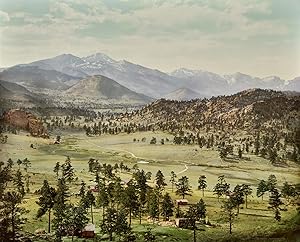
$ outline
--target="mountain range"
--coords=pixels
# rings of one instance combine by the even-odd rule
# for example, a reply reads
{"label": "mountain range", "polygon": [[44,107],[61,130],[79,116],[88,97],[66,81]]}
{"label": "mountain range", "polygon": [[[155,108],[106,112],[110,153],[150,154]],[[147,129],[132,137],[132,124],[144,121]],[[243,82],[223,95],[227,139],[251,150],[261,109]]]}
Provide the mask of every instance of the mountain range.
{"label": "mountain range", "polygon": [[129,62],[125,60],[117,61],[102,53],[99,53],[84,57],[78,57],[71,54],[63,54],[52,58],[35,61],[31,63],[17,65],[3,70],[0,74],[0,80],[17,83],[29,88],[43,88],[61,90],[66,90],[80,81],[85,78],[96,75],[104,76],[116,82],[135,93],[141,93],[146,96],[157,99],[163,97],[176,100],[185,100],[192,99],[197,97],[201,98],[222,95],[227,95],[251,88],[260,88],[278,90],[300,91],[300,77],[297,77],[292,80],[284,80],[278,77],[274,76],[263,78],[255,77],[238,72],[230,75],[223,75],[201,70],[191,70],[183,68],[167,73]]}

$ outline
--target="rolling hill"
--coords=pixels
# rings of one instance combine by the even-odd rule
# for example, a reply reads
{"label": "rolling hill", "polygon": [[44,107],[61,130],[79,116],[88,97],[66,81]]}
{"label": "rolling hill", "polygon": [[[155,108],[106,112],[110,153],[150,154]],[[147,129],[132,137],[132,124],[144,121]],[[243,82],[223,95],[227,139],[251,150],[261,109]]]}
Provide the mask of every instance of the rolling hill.
{"label": "rolling hill", "polygon": [[142,94],[136,93],[125,87],[113,80],[104,76],[99,75],[95,75],[81,80],[76,84],[71,87],[65,91],[65,94],[76,96],[87,97],[101,99],[125,100],[128,100],[145,103],[151,101],[152,99]]}
{"label": "rolling hill", "polygon": [[170,100],[176,100],[180,101],[194,99],[201,98],[205,97],[204,96],[190,89],[186,88],[180,88],[163,96],[163,98]]}
{"label": "rolling hill", "polygon": [[21,84],[27,87],[52,89],[56,90],[67,89],[72,81],[80,79],[79,77],[75,77],[59,72],[55,70],[50,70],[42,69],[36,66],[19,65],[6,69],[0,73],[0,79],[5,81],[17,83]]}
{"label": "rolling hill", "polygon": [[154,123],[158,125],[167,124],[171,129],[178,127],[185,127],[185,129],[197,131],[201,128],[210,127],[214,127],[218,130],[222,127],[226,129],[235,129],[252,130],[260,128],[282,127],[278,130],[286,129],[292,129],[300,125],[300,96],[287,94],[278,91],[259,89],[250,89],[232,95],[215,97],[208,99],[185,101],[174,101],[163,99],[158,100],[144,107],[136,114],[131,117],[133,121],[139,122]]}

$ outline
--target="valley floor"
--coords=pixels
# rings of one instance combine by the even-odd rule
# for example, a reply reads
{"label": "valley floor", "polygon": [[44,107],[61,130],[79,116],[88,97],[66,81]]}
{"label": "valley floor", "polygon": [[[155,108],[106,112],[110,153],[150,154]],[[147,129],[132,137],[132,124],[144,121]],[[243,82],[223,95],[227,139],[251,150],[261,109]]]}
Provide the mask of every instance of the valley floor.
{"label": "valley floor", "polygon": [[[152,172],[152,179],[148,185],[152,185],[157,171],[161,170],[165,176],[168,184],[166,191],[170,193],[173,199],[179,199],[172,191],[169,182],[171,170],[179,176],[188,176],[193,190],[192,196],[188,198],[191,203],[196,203],[203,195],[197,188],[198,176],[206,175],[208,187],[203,199],[207,205],[208,218],[214,227],[199,226],[197,233],[199,241],[238,241],[242,239],[252,241],[258,240],[262,241],[271,236],[276,236],[271,241],[279,236],[278,241],[297,241],[293,239],[298,232],[291,232],[290,237],[284,238],[286,231],[300,229],[294,223],[296,211],[296,207],[288,206],[288,212],[282,212],[283,218],[281,222],[276,222],[273,217],[273,212],[268,209],[268,196],[263,199],[256,197],[256,188],[259,180],[268,178],[269,174],[275,174],[279,187],[286,181],[293,183],[299,182],[299,166],[294,163],[288,163],[288,167],[275,167],[270,165],[269,161],[251,154],[245,155],[245,159],[238,161],[232,160],[224,161],[219,158],[219,154],[216,150],[202,149],[195,145],[184,145],[180,146],[172,144],[172,136],[162,132],[143,132],[131,134],[107,135],[96,137],[89,137],[81,133],[63,133],[61,144],[55,145],[53,139],[44,139],[31,137],[24,133],[16,135],[8,134],[8,142],[2,145],[0,159],[5,162],[9,158],[14,160],[27,158],[32,162],[29,171],[31,175],[31,192],[40,188],[44,179],[48,180],[51,186],[55,186],[55,175],[53,171],[56,162],[64,162],[68,155],[79,179],[78,184],[70,189],[75,193],[78,189],[81,180],[85,181],[88,185],[92,185],[94,178],[88,171],[88,160],[93,157],[103,163],[118,163],[122,162],[129,167],[137,164],[139,168]],[[212,191],[219,175],[224,175],[227,182],[231,184],[231,190],[237,184],[251,184],[254,193],[248,199],[248,208],[241,209],[240,214],[234,224],[233,235],[229,235],[228,226],[222,218],[220,211],[221,204]],[[153,227],[153,231],[157,236],[157,241],[192,241],[192,231],[154,224],[145,218],[141,226],[136,219],[133,224],[133,230],[138,233],[142,233],[148,227]],[[38,196],[31,193],[26,195],[25,207],[31,209],[24,230],[32,232],[39,228],[47,228],[47,218],[38,219],[34,218],[38,208],[36,203]],[[158,140],[167,138],[171,141],[164,144],[149,145],[149,140],[155,136]],[[101,211],[96,209],[95,214],[96,225],[98,230],[101,217]],[[130,179],[131,174],[122,173],[120,177],[124,180]],[[147,142],[140,142],[145,137]],[[134,138],[140,141],[133,142]],[[34,148],[29,148],[32,143]]]}

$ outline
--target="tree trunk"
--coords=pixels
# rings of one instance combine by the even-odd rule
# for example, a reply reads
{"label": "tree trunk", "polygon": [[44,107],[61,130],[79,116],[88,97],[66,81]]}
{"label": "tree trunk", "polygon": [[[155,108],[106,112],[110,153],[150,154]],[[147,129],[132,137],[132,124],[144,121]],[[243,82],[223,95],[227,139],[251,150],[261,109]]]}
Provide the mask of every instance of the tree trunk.
{"label": "tree trunk", "polygon": [[245,197],[245,203],[247,209],[247,194]]}
{"label": "tree trunk", "polygon": [[14,218],[14,208],[12,211],[12,219],[11,224],[12,222],[12,228],[13,242],[15,242],[15,225],[14,221],[15,223]]}
{"label": "tree trunk", "polygon": [[172,192],[173,194],[173,189],[174,185],[172,181]]}
{"label": "tree trunk", "polygon": [[92,204],[91,207],[91,213],[92,225],[94,223],[93,219],[93,215]]}
{"label": "tree trunk", "polygon": [[160,201],[158,197],[158,222],[160,218]]}
{"label": "tree trunk", "polygon": [[48,214],[48,235],[51,231],[51,209],[49,209]]}
{"label": "tree trunk", "polygon": [[104,221],[104,215],[105,209],[103,205],[102,209],[103,207],[102,211],[103,215],[102,213],[102,221]]}
{"label": "tree trunk", "polygon": [[139,224],[143,223],[142,222],[142,215],[141,208],[139,208]]}
{"label": "tree trunk", "polygon": [[111,231],[109,234],[109,241],[112,241],[113,240],[112,233]]}
{"label": "tree trunk", "polygon": [[130,206],[129,215],[129,225],[131,228],[131,218],[132,208]]}
{"label": "tree trunk", "polygon": [[230,234],[232,234],[232,222],[231,217],[229,222],[230,228]]}
{"label": "tree trunk", "polygon": [[196,226],[194,224],[193,236],[194,242],[196,242]]}
{"label": "tree trunk", "polygon": [[238,203],[237,208],[237,214],[239,214],[239,207],[240,205]]}

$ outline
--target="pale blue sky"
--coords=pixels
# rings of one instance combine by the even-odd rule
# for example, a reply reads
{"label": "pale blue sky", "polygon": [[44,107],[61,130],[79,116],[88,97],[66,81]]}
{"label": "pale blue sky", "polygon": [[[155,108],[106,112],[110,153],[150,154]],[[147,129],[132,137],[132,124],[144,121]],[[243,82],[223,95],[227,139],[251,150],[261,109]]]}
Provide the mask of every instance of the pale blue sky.
{"label": "pale blue sky", "polygon": [[300,0],[149,0],[0,0],[0,66],[8,66],[54,56],[64,53],[71,53],[79,56],[83,56],[99,52],[103,52],[116,59],[124,59],[164,71],[171,71],[177,68],[184,67],[194,69],[202,69],[224,74],[232,73],[237,71],[261,77],[272,75],[277,75],[286,79],[290,79],[300,75]]}

